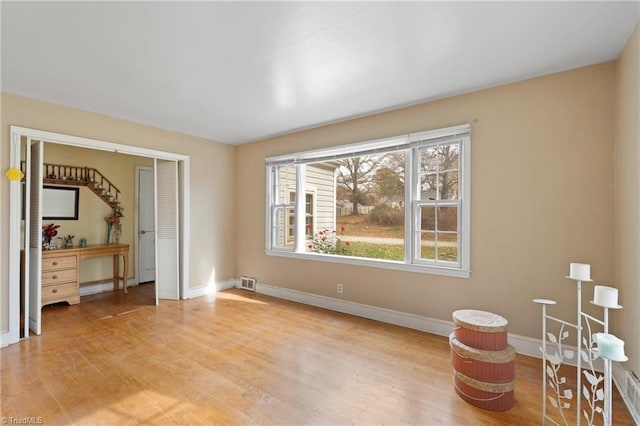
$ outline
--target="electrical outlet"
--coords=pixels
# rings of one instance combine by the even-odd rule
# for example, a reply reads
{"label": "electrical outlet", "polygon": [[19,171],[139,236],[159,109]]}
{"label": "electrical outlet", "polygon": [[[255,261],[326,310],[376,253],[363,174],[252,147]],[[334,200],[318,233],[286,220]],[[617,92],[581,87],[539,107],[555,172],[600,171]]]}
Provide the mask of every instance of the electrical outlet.
{"label": "electrical outlet", "polygon": [[343,284],[339,283],[337,285],[337,293],[343,293]]}

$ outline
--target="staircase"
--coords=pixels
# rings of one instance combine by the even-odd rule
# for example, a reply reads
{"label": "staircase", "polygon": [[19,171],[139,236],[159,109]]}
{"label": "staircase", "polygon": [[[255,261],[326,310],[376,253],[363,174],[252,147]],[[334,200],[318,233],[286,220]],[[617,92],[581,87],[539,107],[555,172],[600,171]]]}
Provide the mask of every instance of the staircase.
{"label": "staircase", "polygon": [[[107,178],[95,168],[71,166],[47,163],[43,163],[43,183],[48,184],[75,186],[85,186],[93,192],[104,202],[117,212],[121,211],[119,197],[121,191]],[[21,164],[21,168],[24,174],[26,168],[24,160]]]}

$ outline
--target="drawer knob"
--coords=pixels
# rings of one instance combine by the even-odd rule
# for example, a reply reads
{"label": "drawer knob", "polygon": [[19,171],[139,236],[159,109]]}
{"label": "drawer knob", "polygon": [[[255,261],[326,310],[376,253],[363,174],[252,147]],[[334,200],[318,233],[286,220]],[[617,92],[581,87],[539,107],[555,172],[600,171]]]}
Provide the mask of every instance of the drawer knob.
{"label": "drawer knob", "polygon": [[58,289],[54,289],[53,288],[52,293],[57,293],[58,291]]}
{"label": "drawer knob", "polygon": [[53,275],[52,278],[52,279],[56,279],[59,277],[57,275]]}
{"label": "drawer knob", "polygon": [[58,263],[59,262],[55,261],[53,263],[54,266],[58,265]]}

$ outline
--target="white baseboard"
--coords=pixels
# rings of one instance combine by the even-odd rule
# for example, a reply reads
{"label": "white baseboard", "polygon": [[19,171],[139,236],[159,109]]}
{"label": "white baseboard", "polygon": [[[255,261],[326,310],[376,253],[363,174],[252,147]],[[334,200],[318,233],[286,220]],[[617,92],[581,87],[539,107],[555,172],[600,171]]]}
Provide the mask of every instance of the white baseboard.
{"label": "white baseboard", "polygon": [[416,315],[393,310],[330,297],[313,294],[276,286],[260,283],[256,283],[256,292],[262,294],[340,312],[414,329],[429,332],[436,335],[447,336],[453,331],[453,322]]}
{"label": "white baseboard", "polygon": [[12,336],[9,330],[4,331],[0,332],[0,348],[5,347],[11,344],[15,343],[20,339],[16,339],[15,336]]}
{"label": "white baseboard", "polygon": [[187,289],[184,295],[184,299],[190,299],[212,294],[216,292],[232,288],[239,285],[239,280],[235,279],[231,279],[226,281],[213,283],[213,285],[207,284],[194,288]]}
{"label": "white baseboard", "polygon": [[[223,282],[214,283],[214,286],[206,285],[191,289],[186,289],[184,299],[190,299],[232,288],[236,285],[237,280],[234,279]],[[105,280],[105,281],[83,286],[80,287],[80,296],[84,296],[113,291],[113,281],[109,280]],[[132,287],[138,285],[137,281],[132,277],[128,282],[127,286]]]}
{"label": "white baseboard", "polygon": [[[93,283],[88,285],[80,286],[79,291],[80,297],[84,296],[102,293],[106,292],[113,291],[113,280],[106,280],[102,282]],[[127,287],[137,286],[138,284],[135,278],[130,278],[127,283]]]}

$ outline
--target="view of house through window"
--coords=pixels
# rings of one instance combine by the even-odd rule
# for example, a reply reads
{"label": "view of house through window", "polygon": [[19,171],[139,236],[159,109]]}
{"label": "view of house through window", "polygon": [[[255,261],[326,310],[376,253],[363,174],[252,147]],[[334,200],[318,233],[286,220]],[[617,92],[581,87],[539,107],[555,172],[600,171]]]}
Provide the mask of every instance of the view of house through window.
{"label": "view of house through window", "polygon": [[[307,243],[306,250],[310,252],[377,259],[405,261],[405,216],[404,151],[389,153],[350,157],[329,162],[307,164],[307,185],[316,184],[318,199],[317,225],[313,231],[313,238]],[[322,184],[317,170],[332,171],[325,174],[326,179]],[[321,198],[325,194],[325,204],[321,207]]]}
{"label": "view of house through window", "polygon": [[[268,165],[271,193],[269,201],[271,230],[267,249],[282,249],[295,253],[334,255],[344,258],[354,258],[396,262],[427,267],[464,268],[460,253],[469,248],[462,243],[468,240],[469,207],[464,205],[464,141],[468,139],[468,127],[461,126],[465,132],[420,138],[399,137],[391,142],[384,141],[388,146],[377,144],[363,144],[350,155],[329,149],[314,158],[315,152],[308,154],[308,159],[299,154],[288,159],[278,159],[279,164]],[[300,193],[304,193],[304,201],[296,199]]]}

